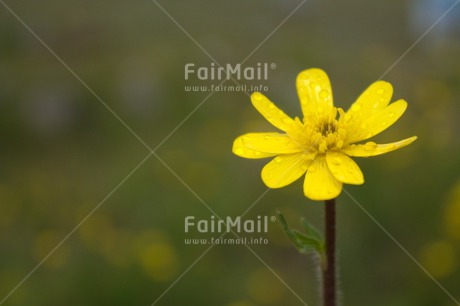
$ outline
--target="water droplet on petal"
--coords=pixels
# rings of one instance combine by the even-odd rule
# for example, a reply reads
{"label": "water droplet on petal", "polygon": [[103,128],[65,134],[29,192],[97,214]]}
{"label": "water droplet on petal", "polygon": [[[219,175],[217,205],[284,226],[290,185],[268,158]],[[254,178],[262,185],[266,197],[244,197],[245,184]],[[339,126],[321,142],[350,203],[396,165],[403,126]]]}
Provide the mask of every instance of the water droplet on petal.
{"label": "water droplet on petal", "polygon": [[336,157],[334,158],[332,163],[337,166],[340,166],[342,161],[341,160],[340,158]]}
{"label": "water droplet on petal", "polygon": [[383,89],[378,89],[377,92],[378,95],[380,95],[384,94],[385,90]]}
{"label": "water droplet on petal", "polygon": [[282,159],[282,158],[278,156],[275,158],[275,162],[277,163],[281,163]]}
{"label": "water droplet on petal", "polygon": [[385,126],[389,123],[386,121],[385,121],[381,122],[382,127],[383,126]]}
{"label": "water droplet on petal", "polygon": [[328,97],[329,95],[329,91],[325,89],[324,89],[320,91],[319,96],[321,99],[324,99]]}
{"label": "water droplet on petal", "polygon": [[261,152],[256,151],[255,154],[255,156],[260,156],[261,154]]}
{"label": "water droplet on petal", "polygon": [[237,148],[235,151],[235,152],[237,155],[241,155],[244,154],[244,150],[241,148]]}
{"label": "water droplet on petal", "polygon": [[355,112],[357,112],[361,110],[362,106],[360,104],[356,104],[356,103],[352,105],[351,110]]}
{"label": "water droplet on petal", "polygon": [[366,122],[362,122],[364,123],[361,123],[360,127],[363,129],[367,128],[368,124]]}
{"label": "water droplet on petal", "polygon": [[388,117],[392,118],[393,116],[394,118],[395,114],[394,112],[390,112],[388,115]]}
{"label": "water droplet on petal", "polygon": [[283,118],[283,120],[282,120],[284,124],[290,124],[291,122],[292,121],[288,118]]}
{"label": "water droplet on petal", "polygon": [[370,151],[374,150],[377,146],[378,145],[374,142],[368,142],[364,145],[364,149],[368,151]]}
{"label": "water droplet on petal", "polygon": [[261,101],[263,98],[262,94],[258,92],[256,92],[253,94],[253,98],[258,101]]}
{"label": "water droplet on petal", "polygon": [[270,109],[274,109],[275,107],[273,103],[268,103],[268,108]]}

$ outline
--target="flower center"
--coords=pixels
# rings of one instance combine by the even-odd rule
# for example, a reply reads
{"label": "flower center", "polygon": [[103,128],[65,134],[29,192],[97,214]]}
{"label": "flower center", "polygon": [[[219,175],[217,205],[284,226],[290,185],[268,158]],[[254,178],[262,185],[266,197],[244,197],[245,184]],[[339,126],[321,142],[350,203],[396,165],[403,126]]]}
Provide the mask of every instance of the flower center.
{"label": "flower center", "polygon": [[295,118],[294,128],[289,131],[288,133],[293,140],[304,148],[306,154],[309,154],[313,152],[318,153],[324,153],[330,150],[339,150],[344,146],[344,142],[346,138],[346,132],[344,127],[340,120],[336,119],[337,112],[339,112],[342,117],[343,113],[343,110],[334,108],[332,112],[317,121],[309,120],[304,119],[303,123],[299,118]]}
{"label": "flower center", "polygon": [[318,127],[318,132],[322,134],[324,136],[328,136],[328,134],[332,134],[336,132],[336,120],[328,122],[325,122]]}

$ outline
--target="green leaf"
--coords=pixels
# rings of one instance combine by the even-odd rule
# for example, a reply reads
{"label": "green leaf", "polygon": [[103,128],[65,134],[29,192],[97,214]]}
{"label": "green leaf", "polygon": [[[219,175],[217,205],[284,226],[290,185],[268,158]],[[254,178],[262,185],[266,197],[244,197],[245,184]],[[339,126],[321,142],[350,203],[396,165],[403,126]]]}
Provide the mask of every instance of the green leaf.
{"label": "green leaf", "polygon": [[317,252],[320,256],[324,251],[324,243],[322,238],[318,231],[312,226],[307,222],[303,220],[304,225],[306,233],[301,233],[296,230],[292,230],[289,225],[282,213],[279,211],[277,211],[278,219],[283,227],[289,238],[294,245],[301,253],[308,254],[313,252]]}
{"label": "green leaf", "polygon": [[283,215],[280,211],[277,211],[278,219],[282,225],[289,238],[296,248],[300,250],[301,249],[303,249],[303,246],[300,244],[299,243],[294,234],[290,228],[289,225]]}
{"label": "green leaf", "polygon": [[323,237],[322,236],[316,228],[312,225],[304,218],[301,219],[304,229],[309,236],[314,238],[319,241],[324,241]]}
{"label": "green leaf", "polygon": [[308,237],[295,230],[291,230],[298,244],[302,246],[302,253],[308,253],[316,251],[318,251],[318,253],[321,246],[320,242],[310,237]]}

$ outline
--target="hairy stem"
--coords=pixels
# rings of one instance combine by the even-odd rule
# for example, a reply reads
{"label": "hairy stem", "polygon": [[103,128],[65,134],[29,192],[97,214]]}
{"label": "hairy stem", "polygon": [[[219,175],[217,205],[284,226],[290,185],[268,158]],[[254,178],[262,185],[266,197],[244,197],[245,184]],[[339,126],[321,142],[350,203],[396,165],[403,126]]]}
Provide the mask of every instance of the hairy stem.
{"label": "hairy stem", "polygon": [[326,263],[323,269],[323,298],[324,306],[336,306],[336,264],[335,255],[336,233],[336,206],[335,199],[325,200],[325,243]]}

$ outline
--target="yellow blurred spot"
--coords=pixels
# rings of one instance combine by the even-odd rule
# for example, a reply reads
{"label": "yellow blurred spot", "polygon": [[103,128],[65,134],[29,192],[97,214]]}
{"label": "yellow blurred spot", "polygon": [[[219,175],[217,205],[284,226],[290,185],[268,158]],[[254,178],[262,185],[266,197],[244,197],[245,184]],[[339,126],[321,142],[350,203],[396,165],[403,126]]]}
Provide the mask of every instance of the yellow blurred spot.
{"label": "yellow blurred spot", "polygon": [[284,286],[280,282],[267,268],[262,268],[257,270],[250,275],[247,284],[247,288],[248,292],[252,299],[258,303],[265,304],[272,304],[279,305],[279,302],[283,295],[285,291]]}
{"label": "yellow blurred spot", "polygon": [[254,304],[248,301],[237,301],[235,302],[233,302],[226,305],[228,306],[255,306]]}
{"label": "yellow blurred spot", "polygon": [[79,228],[79,234],[81,239],[90,250],[95,251],[104,256],[107,261],[116,266],[126,266],[129,262],[130,258],[132,254],[128,244],[130,243],[131,237],[127,231],[115,227],[109,217],[101,214],[97,214],[93,216]]}
{"label": "yellow blurred spot", "polygon": [[445,220],[444,225],[445,231],[448,236],[453,239],[460,239],[460,180],[452,189],[447,204],[445,211]]}
{"label": "yellow blurred spot", "polygon": [[421,263],[428,271],[432,275],[437,278],[443,278],[449,275],[455,270],[456,266],[455,258],[454,249],[451,243],[446,241],[435,241],[424,246],[420,253],[420,259]]}
{"label": "yellow blurred spot", "polygon": [[152,279],[159,282],[165,282],[169,281],[175,277],[178,271],[178,257],[176,252],[172,245],[169,242],[165,234],[159,231],[148,231],[140,235],[137,243],[137,253],[141,266]]}
{"label": "yellow blurred spot", "polygon": [[[45,258],[62,240],[64,236],[50,230],[40,232],[36,237],[35,242],[35,249],[34,249],[37,260],[41,260]],[[65,243],[61,245],[57,251],[44,262],[44,265],[53,268],[58,268],[65,264],[68,258],[69,254],[68,245],[67,247]]]}

